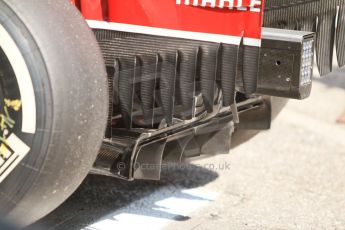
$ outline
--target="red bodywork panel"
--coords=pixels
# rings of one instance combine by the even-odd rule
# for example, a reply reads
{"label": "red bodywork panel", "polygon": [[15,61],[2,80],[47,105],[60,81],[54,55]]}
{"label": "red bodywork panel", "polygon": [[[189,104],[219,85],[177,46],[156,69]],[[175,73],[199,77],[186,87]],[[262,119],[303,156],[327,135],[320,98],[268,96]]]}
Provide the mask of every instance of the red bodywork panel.
{"label": "red bodywork panel", "polygon": [[[87,20],[94,20],[91,27],[98,27],[105,28],[108,26],[112,29],[117,30],[166,36],[172,36],[188,38],[194,38],[198,40],[207,40],[215,42],[220,42],[232,44],[239,44],[242,37],[244,45],[260,46],[263,8],[264,1],[250,0],[72,0],[80,9],[82,13]],[[94,21],[111,22],[106,24],[99,24]],[[183,32],[192,32],[184,35]]]}

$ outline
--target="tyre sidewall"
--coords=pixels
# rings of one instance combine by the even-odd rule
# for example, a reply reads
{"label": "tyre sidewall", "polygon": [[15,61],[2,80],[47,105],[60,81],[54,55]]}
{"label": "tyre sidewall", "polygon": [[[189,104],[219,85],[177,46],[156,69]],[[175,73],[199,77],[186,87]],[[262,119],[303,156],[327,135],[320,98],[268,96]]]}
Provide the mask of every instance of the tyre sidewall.
{"label": "tyre sidewall", "polygon": [[107,118],[107,81],[104,62],[95,37],[77,10],[68,1],[44,0],[0,0],[0,22],[6,29],[16,43],[23,55],[30,73],[35,93],[37,120],[36,132],[31,145],[32,149],[20,165],[0,185],[0,209],[10,219],[22,226],[27,225],[49,213],[66,199],[80,184],[87,174],[97,155],[105,130]]}

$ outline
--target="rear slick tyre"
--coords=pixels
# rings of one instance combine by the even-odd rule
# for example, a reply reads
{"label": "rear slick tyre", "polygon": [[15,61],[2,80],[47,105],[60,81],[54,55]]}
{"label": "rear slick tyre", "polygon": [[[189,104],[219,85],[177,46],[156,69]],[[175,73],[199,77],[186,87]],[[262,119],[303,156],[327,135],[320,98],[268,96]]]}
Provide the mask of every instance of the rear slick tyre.
{"label": "rear slick tyre", "polygon": [[95,160],[105,131],[107,112],[107,81],[104,63],[96,39],[77,9],[67,0],[0,0],[0,213],[3,217],[20,226],[26,226],[38,220],[53,210],[71,195],[86,176]]}

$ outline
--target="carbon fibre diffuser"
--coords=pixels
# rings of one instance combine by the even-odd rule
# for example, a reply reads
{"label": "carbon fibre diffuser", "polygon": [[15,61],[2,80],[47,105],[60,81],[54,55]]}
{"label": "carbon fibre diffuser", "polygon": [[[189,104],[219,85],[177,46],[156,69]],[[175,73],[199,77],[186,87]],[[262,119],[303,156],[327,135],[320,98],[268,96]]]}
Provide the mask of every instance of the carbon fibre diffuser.
{"label": "carbon fibre diffuser", "polygon": [[334,43],[336,47],[338,64],[341,67],[345,65],[345,1],[343,0],[266,0],[265,6],[264,27],[317,32],[316,33],[316,50],[317,64],[321,75],[329,74],[332,70],[333,50]]}
{"label": "carbon fibre diffuser", "polygon": [[[113,138],[103,140],[102,147],[97,159],[90,173],[115,177],[127,180],[141,179],[152,180],[160,180],[161,168],[171,163],[180,163],[187,158],[205,155],[225,154],[229,153],[231,145],[231,137],[234,131],[234,115],[228,110],[222,110],[218,115],[208,120],[201,120],[197,121],[164,128],[160,130],[154,130],[134,129],[130,130],[113,128]],[[238,103],[238,107],[239,115],[243,121],[251,121],[251,122],[235,128],[244,129],[266,129],[270,127],[271,117],[271,110],[270,101],[261,97],[257,97]]]}

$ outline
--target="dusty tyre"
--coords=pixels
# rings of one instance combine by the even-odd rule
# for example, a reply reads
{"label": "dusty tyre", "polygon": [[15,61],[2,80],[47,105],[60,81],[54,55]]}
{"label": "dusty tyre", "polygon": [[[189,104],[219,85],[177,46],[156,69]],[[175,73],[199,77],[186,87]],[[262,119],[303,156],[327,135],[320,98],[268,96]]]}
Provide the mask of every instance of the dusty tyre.
{"label": "dusty tyre", "polygon": [[0,0],[0,211],[2,216],[22,226],[32,223],[50,212],[63,202],[79,185],[87,174],[95,159],[104,134],[107,112],[107,104],[106,75],[102,58],[96,41],[92,33],[79,13],[67,0]]}

